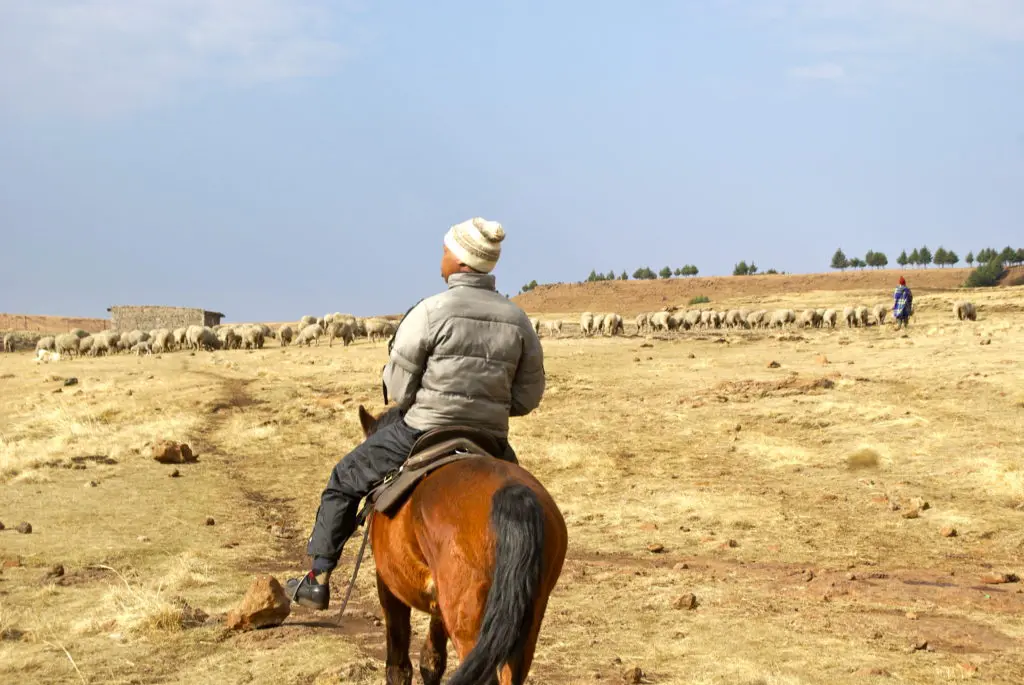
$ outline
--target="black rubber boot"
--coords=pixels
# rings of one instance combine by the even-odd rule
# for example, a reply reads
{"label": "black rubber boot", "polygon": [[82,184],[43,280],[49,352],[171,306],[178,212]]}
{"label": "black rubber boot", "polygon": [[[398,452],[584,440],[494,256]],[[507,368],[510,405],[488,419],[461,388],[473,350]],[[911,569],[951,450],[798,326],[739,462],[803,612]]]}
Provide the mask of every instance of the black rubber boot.
{"label": "black rubber boot", "polygon": [[330,591],[329,584],[317,584],[313,571],[304,576],[287,580],[285,587],[286,593],[292,601],[307,607],[318,610],[327,610],[330,600]]}

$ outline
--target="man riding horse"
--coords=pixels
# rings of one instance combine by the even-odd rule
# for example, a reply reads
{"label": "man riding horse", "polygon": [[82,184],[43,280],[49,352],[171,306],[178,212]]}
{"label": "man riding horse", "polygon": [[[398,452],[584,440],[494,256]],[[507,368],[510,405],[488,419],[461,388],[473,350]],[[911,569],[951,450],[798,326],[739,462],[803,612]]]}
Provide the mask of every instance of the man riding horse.
{"label": "man riding horse", "polygon": [[478,217],[452,226],[445,236],[440,272],[449,289],[421,301],[406,314],[390,344],[389,360],[382,373],[386,402],[389,395],[399,407],[395,420],[384,425],[335,465],[322,497],[306,552],[312,557],[312,568],[307,575],[287,581],[287,592],[294,602],[319,610],[327,609],[330,600],[329,579],[342,553],[343,546],[355,531],[360,502],[390,473],[404,464],[416,440],[428,430],[457,425],[477,427],[493,435],[504,450],[503,459],[516,462],[515,454],[507,442],[509,416],[524,416],[539,406],[545,387],[543,352],[537,334],[523,310],[496,291],[492,272],[500,255],[504,231],[499,223]]}

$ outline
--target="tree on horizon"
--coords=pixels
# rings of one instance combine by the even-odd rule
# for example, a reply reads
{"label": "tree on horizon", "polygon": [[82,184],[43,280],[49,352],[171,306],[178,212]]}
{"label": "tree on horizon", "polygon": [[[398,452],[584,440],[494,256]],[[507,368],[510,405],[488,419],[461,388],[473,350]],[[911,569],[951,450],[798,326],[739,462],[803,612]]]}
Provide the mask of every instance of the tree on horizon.
{"label": "tree on horizon", "polygon": [[841,248],[837,249],[832,258],[830,265],[832,269],[838,269],[843,270],[850,266],[850,262]]}

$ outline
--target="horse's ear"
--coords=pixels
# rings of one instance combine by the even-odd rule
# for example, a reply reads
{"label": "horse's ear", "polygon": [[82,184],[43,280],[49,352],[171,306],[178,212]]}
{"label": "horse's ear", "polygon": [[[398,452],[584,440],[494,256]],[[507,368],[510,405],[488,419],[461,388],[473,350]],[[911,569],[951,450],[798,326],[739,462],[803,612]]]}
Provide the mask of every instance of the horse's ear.
{"label": "horse's ear", "polygon": [[364,433],[364,435],[369,436],[374,430],[378,421],[373,415],[368,412],[362,404],[360,404],[358,411],[360,423]]}

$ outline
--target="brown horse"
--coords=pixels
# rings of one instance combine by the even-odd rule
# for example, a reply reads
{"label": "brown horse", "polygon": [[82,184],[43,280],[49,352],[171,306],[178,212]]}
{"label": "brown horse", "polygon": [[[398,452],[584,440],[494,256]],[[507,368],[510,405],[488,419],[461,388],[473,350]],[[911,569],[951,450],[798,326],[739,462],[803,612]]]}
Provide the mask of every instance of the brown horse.
{"label": "brown horse", "polygon": [[[430,628],[421,652],[420,671],[425,685],[438,685],[446,668],[448,637],[452,640],[462,662],[448,685],[486,685],[497,682],[500,668],[500,685],[522,685],[529,671],[547,603],[561,571],[567,547],[567,533],[563,516],[545,488],[522,467],[496,458],[469,458],[440,467],[423,479],[392,518],[375,512],[370,521],[370,536],[377,572],[377,588],[387,627],[387,685],[408,685],[414,674],[409,656],[411,607],[431,615]],[[379,419],[359,406],[360,422],[367,437],[376,430]]]}

